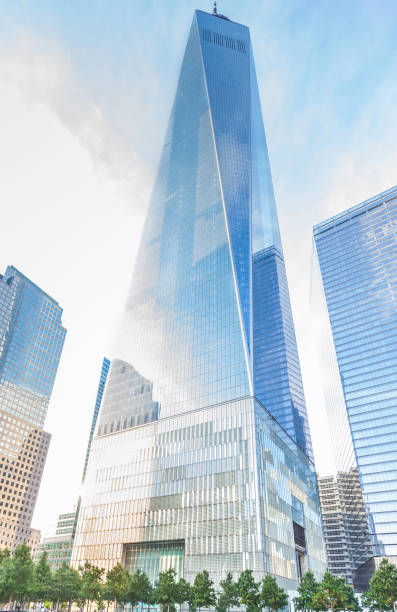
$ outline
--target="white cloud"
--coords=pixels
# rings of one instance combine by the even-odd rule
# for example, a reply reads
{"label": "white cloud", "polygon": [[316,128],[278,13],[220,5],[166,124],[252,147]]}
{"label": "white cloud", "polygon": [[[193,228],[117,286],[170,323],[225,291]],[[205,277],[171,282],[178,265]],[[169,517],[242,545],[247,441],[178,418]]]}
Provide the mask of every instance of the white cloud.
{"label": "white cloud", "polygon": [[[337,151],[330,166],[315,167],[319,174],[313,174],[313,184],[299,185],[299,191],[291,196],[285,191],[282,204],[289,214],[282,218],[282,230],[284,225],[284,247],[303,376],[317,469],[323,474],[333,472],[333,462],[321,385],[321,376],[327,376],[327,372],[320,372],[318,338],[318,325],[309,303],[311,258],[312,254],[312,236],[311,229],[313,225],[349,208],[397,184],[396,160],[397,156],[397,87],[390,77],[381,83],[359,115],[353,119],[347,137],[337,132],[332,143],[325,147],[327,155],[332,148]],[[341,144],[339,152],[337,148],[338,139]],[[315,159],[308,157],[308,164]],[[324,188],[321,194],[321,184]]]}
{"label": "white cloud", "polygon": [[122,310],[150,188],[146,169],[140,165],[134,152],[124,149],[104,123],[100,109],[85,99],[73,83],[73,75],[60,54],[42,46],[40,42],[24,37],[9,48],[0,48],[0,199],[1,214],[0,267],[3,272],[7,264],[13,264],[57,300],[64,309],[63,321],[68,332],[45,427],[53,436],[37,505],[33,526],[44,527],[56,519],[57,514],[73,506],[79,484],[102,358],[107,353],[114,326]]}

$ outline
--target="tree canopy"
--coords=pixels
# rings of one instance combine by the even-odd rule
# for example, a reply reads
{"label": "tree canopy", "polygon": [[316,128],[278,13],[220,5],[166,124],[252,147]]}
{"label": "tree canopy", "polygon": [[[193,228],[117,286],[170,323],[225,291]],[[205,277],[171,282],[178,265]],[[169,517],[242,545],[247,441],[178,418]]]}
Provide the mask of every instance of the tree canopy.
{"label": "tree canopy", "polygon": [[241,603],[246,606],[247,612],[256,612],[261,609],[260,596],[259,589],[260,583],[256,582],[253,576],[252,570],[246,570],[241,573],[237,583],[238,587],[238,591]]}
{"label": "tree canopy", "polygon": [[319,584],[318,588],[313,597],[312,601],[313,605],[313,609],[320,611],[325,611],[330,610],[333,612],[339,610],[352,610],[357,612],[361,609],[358,601],[351,586],[347,585],[343,576],[337,576],[330,573],[327,569],[322,580]]}
{"label": "tree canopy", "polygon": [[303,576],[298,588],[298,597],[294,598],[294,602],[296,610],[303,612],[309,612],[314,610],[313,601],[314,596],[319,588],[319,584],[316,580],[312,571],[308,569]]}
{"label": "tree canopy", "polygon": [[210,578],[207,569],[202,572],[197,574],[194,581],[192,589],[193,589],[193,600],[194,604],[197,609],[214,607],[216,603],[216,597],[215,590],[213,586],[213,582]]}
{"label": "tree canopy", "polygon": [[152,603],[154,594],[152,586],[145,572],[138,569],[135,573],[129,576],[126,583],[126,589],[123,595],[119,595],[119,601],[129,601],[134,609],[139,602],[148,604]]}
{"label": "tree canopy", "polygon": [[221,591],[218,593],[217,602],[216,606],[217,612],[226,612],[232,607],[238,607],[240,602],[238,586],[236,582],[234,582],[232,574],[229,572],[226,577],[226,579],[220,582]]}
{"label": "tree canopy", "polygon": [[369,608],[370,612],[392,612],[394,609],[394,605],[397,600],[397,567],[385,558],[383,558],[378,568],[374,573],[369,584],[369,590],[363,594],[362,600],[364,605]]}
{"label": "tree canopy", "polygon": [[280,587],[279,587],[275,578],[268,573],[262,581],[262,587],[260,595],[260,599],[263,606],[275,611],[285,608],[288,604],[288,596],[286,592]]}
{"label": "tree canopy", "polygon": [[[289,598],[272,575],[265,575],[261,582],[257,582],[251,570],[244,570],[235,581],[231,572],[219,584],[219,589],[216,594],[209,572],[205,570],[197,574],[192,584],[177,576],[175,569],[171,568],[160,573],[153,587],[146,573],[141,570],[131,573],[120,564],[116,565],[105,574],[104,570],[86,562],[77,570],[70,567],[65,563],[55,571],[51,570],[46,553],[34,566],[27,544],[21,544],[12,554],[6,549],[0,552],[0,603],[10,604],[10,609],[17,604],[28,606],[26,602],[51,603],[55,609],[70,607],[74,603],[90,612],[94,603],[98,610],[104,606],[103,602],[113,603],[118,606],[130,603],[134,609],[139,603],[149,607],[155,603],[161,607],[162,612],[174,612],[186,603],[192,612],[202,609],[215,608],[217,612],[227,612],[232,608],[245,606],[247,612],[261,612],[264,608],[276,612],[287,607]],[[332,575],[327,569],[321,581],[317,581],[313,573],[309,569],[303,576],[294,601],[296,609],[300,612],[341,611],[360,612],[361,608],[352,588],[346,584],[343,576]],[[384,558],[370,581],[370,588],[363,596],[363,602],[370,612],[392,612],[397,598],[397,567]]]}
{"label": "tree canopy", "polygon": [[160,573],[158,579],[155,584],[154,591],[154,601],[160,605],[162,611],[170,612],[170,611],[175,609],[175,604],[178,603],[178,586],[176,580],[176,571],[172,568]]}

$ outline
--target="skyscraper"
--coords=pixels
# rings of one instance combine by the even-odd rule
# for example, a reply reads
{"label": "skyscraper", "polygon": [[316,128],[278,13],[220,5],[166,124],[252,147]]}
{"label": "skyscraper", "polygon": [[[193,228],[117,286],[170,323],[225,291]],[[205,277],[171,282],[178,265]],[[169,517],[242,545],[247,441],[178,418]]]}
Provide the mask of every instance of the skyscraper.
{"label": "skyscraper", "polygon": [[329,403],[329,419],[336,456],[337,470],[357,466],[366,509],[374,557],[385,555],[397,560],[397,353],[397,188],[394,187],[314,227],[314,238],[329,320],[323,324],[331,329],[330,342],[323,344],[328,347],[329,361],[338,365],[329,369],[329,389],[333,389],[333,401]]}
{"label": "skyscraper", "polygon": [[357,469],[352,469],[345,472],[339,472],[334,476],[326,476],[318,478],[320,500],[328,564],[328,569],[334,574],[343,575],[348,583],[353,584],[354,570],[360,566],[372,557],[368,535],[368,524]]}
{"label": "skyscraper", "polygon": [[[46,552],[48,556],[48,563],[53,570],[57,569],[65,562],[69,565],[72,551],[78,516],[80,510],[81,498],[79,497],[73,512],[59,515],[56,530],[54,534],[48,537],[44,538],[38,547],[35,560],[38,561],[43,553]],[[110,361],[104,356],[102,363],[91,425],[84,464],[82,479],[82,483],[84,483],[90,452],[91,445],[102,400],[104,390],[110,365]]]}
{"label": "skyscraper", "polygon": [[31,537],[30,526],[49,444],[50,435],[42,430],[66,333],[61,323],[62,310],[56,302],[16,269],[10,265],[0,279],[0,410],[1,420],[0,443],[0,468],[2,476],[0,487],[0,548],[12,548]]}
{"label": "skyscraper", "polygon": [[84,482],[87,468],[91,445],[101,404],[104,390],[109,370],[110,365],[110,361],[105,357],[103,359],[97,393],[91,425],[85,460],[83,471],[82,482]]}
{"label": "skyscraper", "polygon": [[64,514],[60,514],[58,518],[55,534],[49,537],[45,537],[38,547],[35,556],[35,562],[37,563],[43,554],[47,553],[48,564],[53,571],[61,567],[63,563],[70,564],[77,518],[77,509],[72,512]]}
{"label": "skyscraper", "polygon": [[217,581],[228,571],[239,572],[250,567],[258,577],[269,570],[288,588],[295,588],[300,571],[309,566],[316,572],[322,571],[323,547],[315,471],[311,459],[311,447],[257,84],[248,28],[221,16],[195,11],[130,291],[116,357],[112,361],[89,459],[72,561],[76,564],[85,559],[107,568],[122,560],[130,569],[144,569],[154,581],[159,571],[172,565],[189,579],[206,567]]}

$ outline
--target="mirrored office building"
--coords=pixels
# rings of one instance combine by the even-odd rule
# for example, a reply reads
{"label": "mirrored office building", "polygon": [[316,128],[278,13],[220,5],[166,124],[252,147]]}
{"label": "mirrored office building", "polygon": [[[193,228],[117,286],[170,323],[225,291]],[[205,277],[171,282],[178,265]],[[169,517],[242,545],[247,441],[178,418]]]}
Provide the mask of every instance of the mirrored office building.
{"label": "mirrored office building", "polygon": [[295,589],[301,572],[310,566],[316,574],[323,570],[324,555],[318,496],[304,397],[249,31],[224,16],[195,11],[185,52],[174,102],[122,324],[117,355],[113,355],[91,449],[72,559],[75,565],[87,559],[108,569],[120,561],[131,570],[144,569],[152,580],[165,568],[173,567],[189,580],[206,568],[217,582],[230,570],[236,575],[245,569],[252,569],[258,578],[271,571],[287,589]]}
{"label": "mirrored office building", "polygon": [[0,486],[0,548],[14,549],[18,544],[35,539],[30,526],[51,436],[43,430],[44,423],[66,333],[61,321],[62,310],[58,303],[15,268],[9,265],[4,275],[0,275],[0,472],[2,476]]}
{"label": "mirrored office building", "polygon": [[[328,369],[328,413],[338,470],[358,470],[368,523],[367,531],[371,558],[362,569],[368,579],[379,558],[386,555],[397,562],[397,188],[394,187],[314,227],[315,250],[322,282],[320,289],[325,300],[327,319],[323,321],[330,340],[322,344],[327,347],[329,363],[333,366]],[[359,580],[359,589],[366,588],[366,583]]]}

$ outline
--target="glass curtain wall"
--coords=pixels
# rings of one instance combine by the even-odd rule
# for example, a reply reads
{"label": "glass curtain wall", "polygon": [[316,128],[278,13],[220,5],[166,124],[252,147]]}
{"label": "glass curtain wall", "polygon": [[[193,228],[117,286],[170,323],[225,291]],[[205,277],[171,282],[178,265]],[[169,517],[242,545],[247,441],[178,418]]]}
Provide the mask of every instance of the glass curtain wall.
{"label": "glass curtain wall", "polygon": [[31,538],[31,522],[51,435],[43,431],[43,427],[66,333],[61,321],[62,310],[58,303],[12,266],[8,266],[4,275],[0,275],[0,466],[3,477],[1,487],[2,493],[0,503],[0,548],[12,549]]}
{"label": "glass curtain wall", "polygon": [[[397,557],[397,352],[397,188],[393,188],[314,227],[315,244],[332,333],[333,349],[338,365],[339,384],[343,392],[343,403],[339,402],[339,410],[330,415],[330,423],[334,438],[346,439],[345,448],[337,446],[337,460],[351,455],[351,447],[354,452],[354,462],[357,466],[367,514],[374,555]],[[345,422],[342,436],[338,425]]]}
{"label": "glass curtain wall", "polygon": [[[201,569],[208,569],[217,582],[228,573],[252,569],[258,578],[270,570],[288,588],[296,588],[299,574],[296,553],[299,547],[302,565],[320,573],[324,564],[317,489],[290,307],[264,132],[248,28],[217,15],[196,11],[182,64],[177,90],[128,298],[117,351],[112,361],[91,449],[73,556],[76,565],[85,559],[108,568],[121,560],[131,567],[140,560],[154,571],[163,555],[172,557],[174,544],[183,554],[183,573],[190,581]],[[265,269],[253,271],[255,254],[267,248],[277,249],[277,276]],[[293,517],[292,496],[302,504],[303,512],[300,524]],[[263,393],[272,377],[271,371],[282,370],[266,398]],[[272,305],[266,304],[262,289],[267,284],[268,294],[275,292]],[[266,344],[266,338],[274,328],[273,340]],[[258,366],[265,352],[267,362]]]}

